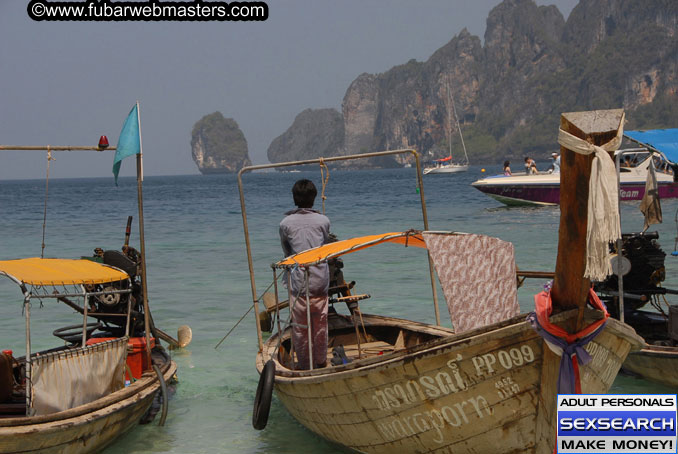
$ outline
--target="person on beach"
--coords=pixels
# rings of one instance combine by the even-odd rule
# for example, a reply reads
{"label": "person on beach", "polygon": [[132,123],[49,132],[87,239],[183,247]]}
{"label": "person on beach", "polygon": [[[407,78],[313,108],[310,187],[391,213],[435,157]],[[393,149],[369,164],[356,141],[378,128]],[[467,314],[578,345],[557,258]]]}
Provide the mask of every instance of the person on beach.
{"label": "person on beach", "polygon": [[[328,263],[324,263],[309,267],[307,284],[305,270],[298,268],[293,269],[289,278],[290,285],[288,289],[290,294],[293,327],[292,338],[294,350],[297,356],[297,367],[301,369],[309,369],[310,365],[307,324],[307,294],[310,305],[313,368],[321,368],[326,366],[328,336],[327,324],[329,275]],[[292,189],[293,199],[297,208],[286,213],[279,226],[282,249],[286,257],[327,243],[330,235],[330,223],[329,218],[312,209],[317,193],[316,187],[310,180],[302,179],[296,182]],[[288,275],[284,284],[287,285]]]}
{"label": "person on beach", "polygon": [[510,167],[510,160],[509,162],[508,160],[504,162],[503,167],[503,171],[505,176],[511,176],[512,174]]}

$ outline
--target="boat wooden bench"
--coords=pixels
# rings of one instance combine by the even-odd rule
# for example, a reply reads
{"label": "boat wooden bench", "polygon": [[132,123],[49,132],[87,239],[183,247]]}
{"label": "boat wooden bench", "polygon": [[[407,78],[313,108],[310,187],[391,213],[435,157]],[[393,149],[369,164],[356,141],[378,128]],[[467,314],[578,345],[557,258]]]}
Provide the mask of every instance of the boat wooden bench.
{"label": "boat wooden bench", "polygon": [[[395,352],[398,348],[396,345],[393,345],[383,341],[374,341],[361,344],[360,355],[362,358],[367,357],[378,356],[389,353]],[[357,345],[353,344],[344,346],[344,351],[347,357],[352,360],[355,360],[359,358],[359,351]],[[332,351],[328,349],[327,360],[329,364],[333,356]]]}

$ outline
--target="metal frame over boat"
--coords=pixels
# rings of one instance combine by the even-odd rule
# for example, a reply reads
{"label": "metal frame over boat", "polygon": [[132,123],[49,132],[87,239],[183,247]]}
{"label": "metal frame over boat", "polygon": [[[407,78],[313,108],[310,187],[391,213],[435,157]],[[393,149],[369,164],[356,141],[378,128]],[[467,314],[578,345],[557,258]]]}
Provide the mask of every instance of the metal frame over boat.
{"label": "metal frame over boat", "polygon": [[[362,314],[357,303],[364,295],[351,295],[352,284],[339,283],[342,289],[335,301],[349,304],[350,316],[336,315],[329,317],[329,346],[340,346],[346,354],[338,365],[314,370],[295,370],[289,327],[283,325],[280,313],[284,303],[274,302],[278,331],[264,343],[258,322],[259,350],[256,359],[257,370],[262,374],[256,403],[269,385],[273,385],[281,402],[300,423],[322,437],[360,452],[539,453],[552,451],[555,443],[555,408],[560,357],[550,349],[523,315],[457,334],[439,324],[426,324],[390,317]],[[559,257],[553,296],[554,308],[563,312],[551,317],[551,322],[574,332],[591,323],[599,325],[605,313],[585,310],[588,281],[582,278],[586,250],[580,233],[567,232],[561,227],[566,257]],[[598,337],[585,347],[594,359],[581,367],[581,391],[587,393],[606,393],[627,354],[641,345],[641,340],[628,326],[608,318]],[[275,269],[291,266],[306,267],[338,256],[333,243],[295,255],[273,265]],[[241,170],[238,176],[254,308],[258,318],[260,297],[255,284],[242,181],[242,173],[268,166],[253,166]],[[580,126],[584,134],[599,141],[618,129],[619,115],[615,112],[594,115],[609,121]],[[425,231],[428,227],[418,155],[411,149],[387,153],[412,153],[415,158]],[[590,157],[576,156],[579,168],[572,170],[587,178],[590,171]],[[340,253],[347,253],[385,242],[355,239],[356,245]],[[389,237],[415,241],[416,232],[384,234]],[[255,407],[255,428],[266,426],[259,418],[262,408]],[[323,160],[358,159],[368,156],[357,155]],[[568,226],[581,229],[581,222],[576,221]],[[300,165],[294,161],[273,166]],[[579,208],[572,207],[573,213],[582,213]],[[570,216],[566,207],[562,217]],[[303,164],[322,162],[314,159]],[[562,262],[571,262],[564,270]],[[435,302],[435,285],[431,271]]]}

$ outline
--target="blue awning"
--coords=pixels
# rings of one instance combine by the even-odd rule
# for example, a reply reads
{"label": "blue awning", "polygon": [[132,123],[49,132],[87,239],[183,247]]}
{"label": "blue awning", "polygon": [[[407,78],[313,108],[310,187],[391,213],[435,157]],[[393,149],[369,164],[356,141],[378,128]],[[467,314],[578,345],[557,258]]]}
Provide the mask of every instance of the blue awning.
{"label": "blue awning", "polygon": [[678,129],[656,129],[658,130],[636,131],[625,131],[623,134],[632,140],[660,151],[665,155],[668,160],[675,164],[678,164]]}

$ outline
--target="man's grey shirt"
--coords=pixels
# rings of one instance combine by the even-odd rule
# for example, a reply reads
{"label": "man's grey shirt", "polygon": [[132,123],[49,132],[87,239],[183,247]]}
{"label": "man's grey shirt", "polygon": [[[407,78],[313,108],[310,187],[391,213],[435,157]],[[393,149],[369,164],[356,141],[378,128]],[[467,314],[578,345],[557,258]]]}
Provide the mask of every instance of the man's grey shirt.
{"label": "man's grey shirt", "polygon": [[[286,257],[325,244],[328,240],[330,229],[330,223],[329,218],[311,209],[299,208],[286,213],[280,224],[279,232],[283,251]],[[322,296],[327,294],[329,285],[329,271],[327,263],[323,263],[309,268],[309,296]],[[294,269],[291,278],[292,293],[296,295],[305,295],[305,272],[300,269]]]}

